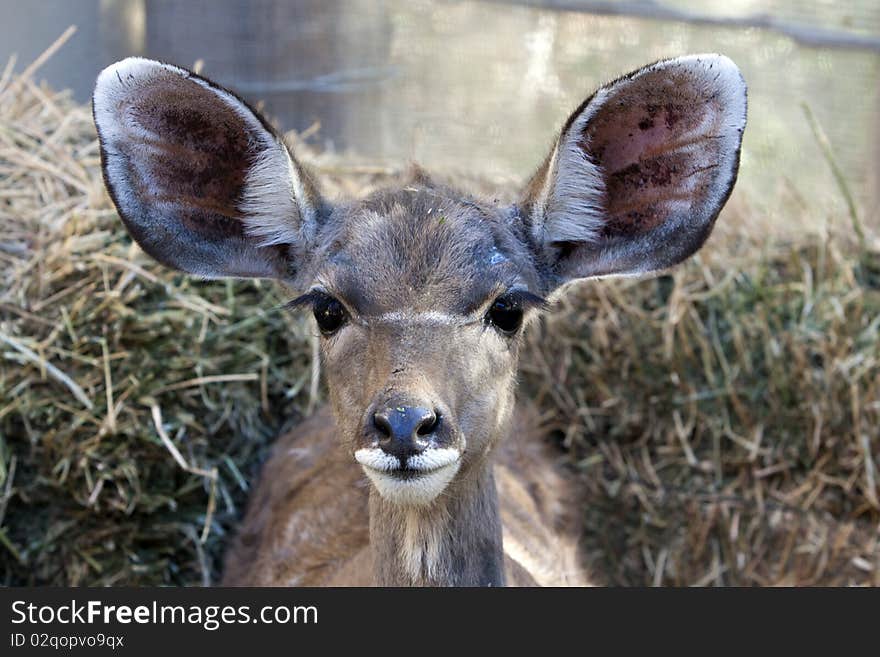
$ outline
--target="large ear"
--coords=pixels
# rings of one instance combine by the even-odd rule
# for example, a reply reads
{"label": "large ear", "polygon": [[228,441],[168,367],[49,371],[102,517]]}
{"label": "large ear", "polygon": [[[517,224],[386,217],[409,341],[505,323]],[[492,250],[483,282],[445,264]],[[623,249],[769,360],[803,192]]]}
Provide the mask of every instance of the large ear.
{"label": "large ear", "polygon": [[550,156],[529,183],[520,208],[549,278],[547,287],[554,288],[570,280],[604,275],[645,273],[670,267],[694,253],[706,240],[736,181],[742,135],[746,121],[746,84],[733,61],[721,55],[698,55],[657,62],[602,87],[570,116]]}
{"label": "large ear", "polygon": [[239,277],[293,278],[298,255],[305,249],[314,230],[319,198],[312,183],[268,124],[236,95],[185,69],[140,58],[129,58],[110,66],[99,75],[93,97],[94,118],[98,130],[105,183],[129,232],[147,253],[168,266],[206,278]]}

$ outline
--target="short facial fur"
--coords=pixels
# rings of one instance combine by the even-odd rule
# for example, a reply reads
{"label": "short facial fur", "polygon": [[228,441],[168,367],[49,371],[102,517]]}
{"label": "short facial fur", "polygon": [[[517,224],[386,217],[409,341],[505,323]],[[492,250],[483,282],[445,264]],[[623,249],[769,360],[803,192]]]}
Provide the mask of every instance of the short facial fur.
{"label": "short facial fur", "polygon": [[[346,218],[328,222],[328,234],[318,239],[325,245],[307,277],[312,280],[311,289],[318,289],[343,302],[349,316],[340,331],[322,341],[323,363],[340,433],[351,453],[377,447],[363,436],[363,426],[369,424],[369,413],[388,399],[424,399],[438,408],[448,431],[455,434],[444,448],[462,452],[457,476],[466,477],[473,460],[484,457],[502,430],[513,408],[515,375],[521,332],[506,336],[485,320],[488,307],[503,293],[527,292],[532,305],[527,311],[529,318],[537,313],[541,288],[535,264],[517,232],[520,220],[510,209],[462,199],[460,194],[422,180],[420,185],[379,193],[338,211]],[[401,498],[419,498],[416,481],[398,485]],[[376,467],[366,468],[374,482],[388,475],[375,475]],[[430,502],[433,496],[422,497],[421,502]]]}

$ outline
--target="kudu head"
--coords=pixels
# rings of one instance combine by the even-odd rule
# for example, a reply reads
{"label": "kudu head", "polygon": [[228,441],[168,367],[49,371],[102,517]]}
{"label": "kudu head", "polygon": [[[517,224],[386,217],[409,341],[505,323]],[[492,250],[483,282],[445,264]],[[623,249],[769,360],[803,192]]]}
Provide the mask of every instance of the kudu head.
{"label": "kudu head", "polygon": [[570,282],[601,276],[642,274],[670,267],[697,251],[706,239],[735,182],[746,115],[746,89],[736,65],[721,55],[699,55],[658,62],[600,88],[571,115],[545,161],[513,206],[503,207],[464,196],[417,175],[409,183],[348,204],[331,205],[321,198],[316,185],[271,126],[234,94],[184,69],[143,59],[126,59],[101,72],[94,95],[94,116],[98,128],[106,184],[129,232],[147,253],[168,266],[202,277],[258,277],[278,279],[300,295],[290,305],[311,308],[321,335],[321,352],[340,438],[384,499],[402,505],[429,505],[444,491],[450,496],[486,458],[496,440],[518,429],[510,424],[522,327]]}

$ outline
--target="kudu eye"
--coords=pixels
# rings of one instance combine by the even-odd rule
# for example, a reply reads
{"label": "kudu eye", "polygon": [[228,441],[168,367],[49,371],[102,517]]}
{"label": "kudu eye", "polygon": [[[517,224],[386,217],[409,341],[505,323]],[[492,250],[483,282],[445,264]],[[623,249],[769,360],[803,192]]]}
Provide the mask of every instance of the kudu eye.
{"label": "kudu eye", "polygon": [[322,295],[313,302],[313,312],[315,319],[322,334],[326,336],[332,335],[344,324],[347,317],[346,311],[342,304],[336,299],[327,295]]}
{"label": "kudu eye", "polygon": [[507,295],[503,295],[495,300],[485,316],[485,320],[503,334],[511,335],[517,331],[522,324],[523,318],[523,309],[520,303],[516,299]]}

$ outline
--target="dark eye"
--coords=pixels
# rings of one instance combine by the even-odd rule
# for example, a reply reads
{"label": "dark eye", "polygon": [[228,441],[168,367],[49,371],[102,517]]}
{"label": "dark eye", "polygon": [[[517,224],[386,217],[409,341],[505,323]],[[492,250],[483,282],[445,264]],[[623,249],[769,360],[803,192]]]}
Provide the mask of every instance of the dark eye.
{"label": "dark eye", "polygon": [[508,296],[501,296],[495,300],[485,316],[486,321],[495,327],[501,332],[509,335],[514,333],[520,328],[523,318],[523,311],[522,307],[518,301]]}
{"label": "dark eye", "polygon": [[313,313],[321,333],[328,336],[336,332],[345,322],[347,315],[345,309],[340,302],[333,297],[322,295],[313,302]]}

